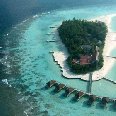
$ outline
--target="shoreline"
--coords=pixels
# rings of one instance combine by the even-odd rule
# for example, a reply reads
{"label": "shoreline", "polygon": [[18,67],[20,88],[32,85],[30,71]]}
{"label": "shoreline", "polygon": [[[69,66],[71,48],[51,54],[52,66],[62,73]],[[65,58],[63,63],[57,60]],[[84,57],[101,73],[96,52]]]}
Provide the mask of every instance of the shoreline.
{"label": "shoreline", "polygon": [[[105,43],[103,51],[104,64],[102,68],[100,70],[96,71],[94,71],[92,76],[92,80],[95,81],[99,80],[105,77],[110,69],[112,68],[114,63],[116,60],[116,59],[109,57],[111,52],[115,47],[116,49],[116,45],[115,45],[116,43],[112,40],[114,40],[116,36],[116,32],[112,32],[111,27],[111,23],[112,17],[116,16],[116,14],[113,14],[104,16],[97,17],[95,18],[90,20],[90,21],[94,21],[96,20],[100,21],[105,22],[106,26],[107,24],[108,32],[105,39]],[[57,63],[60,67],[62,74],[63,77],[70,79],[75,79],[77,78],[87,81],[89,80],[89,74],[86,74],[80,75],[72,73],[66,63],[66,60],[68,56],[68,53],[65,52],[65,50],[63,50],[59,52],[57,51],[58,52],[53,52],[53,57],[55,62],[57,62]]]}

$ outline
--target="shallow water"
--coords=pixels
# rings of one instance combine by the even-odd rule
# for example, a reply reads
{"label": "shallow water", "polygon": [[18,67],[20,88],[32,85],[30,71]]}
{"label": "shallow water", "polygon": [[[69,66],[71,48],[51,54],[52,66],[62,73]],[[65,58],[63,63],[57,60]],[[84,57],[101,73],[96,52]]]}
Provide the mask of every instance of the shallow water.
{"label": "shallow water", "polygon": [[[112,20],[111,27],[113,32],[116,32],[116,17],[113,17]],[[115,57],[116,57],[116,47],[111,53],[112,56]],[[116,36],[114,39],[114,43],[116,40]]]}
{"label": "shallow water", "polygon": [[116,25],[115,27],[116,23],[116,17],[115,15],[112,19],[111,27],[113,32],[116,32]]}
{"label": "shallow water", "polygon": [[[31,104],[31,108],[25,109],[29,115],[40,116],[64,116],[64,114],[68,116],[76,116],[74,115],[83,116],[115,116],[116,110],[113,111],[112,104],[108,104],[107,109],[103,109],[99,107],[99,102],[95,102],[95,104],[91,108],[86,105],[87,98],[83,98],[78,102],[73,102],[71,99],[75,96],[73,95],[67,98],[62,98],[63,91],[54,95],[53,90],[54,89],[46,90],[44,88],[45,85],[49,80],[54,79],[69,86],[85,91],[87,91],[87,82],[76,79],[71,79],[71,80],[63,78],[61,75],[60,69],[57,65],[53,60],[52,54],[48,53],[51,51],[58,51],[62,50],[60,42],[50,43],[46,42],[46,40],[50,40],[55,37],[55,30],[48,27],[56,25],[57,27],[63,20],[70,19],[74,18],[74,17],[82,19],[88,19],[93,18],[97,16],[105,15],[115,13],[116,8],[112,6],[106,6],[104,7],[90,7],[89,8],[85,7],[78,9],[68,9],[56,11],[40,16],[35,19],[30,19],[31,21],[20,24],[22,25],[15,27],[19,29],[14,29],[9,36],[13,40],[8,39],[6,43],[7,48],[8,52],[8,59],[10,67],[6,67],[5,71],[7,70],[9,77],[8,81],[14,88],[15,86],[20,93],[21,90],[22,99],[19,100],[22,101],[27,102]],[[102,80],[93,83],[92,88],[92,93],[101,96],[106,96],[114,98],[116,97],[115,87],[116,85],[110,82],[106,81],[102,79]],[[115,76],[115,71],[113,67],[110,75]],[[49,33],[53,33],[50,35],[45,35]]]}

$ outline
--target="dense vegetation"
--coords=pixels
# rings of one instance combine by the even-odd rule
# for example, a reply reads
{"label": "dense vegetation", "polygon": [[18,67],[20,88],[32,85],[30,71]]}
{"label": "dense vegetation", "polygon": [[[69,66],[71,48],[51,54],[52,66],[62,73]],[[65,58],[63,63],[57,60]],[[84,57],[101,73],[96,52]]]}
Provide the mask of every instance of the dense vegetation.
{"label": "dense vegetation", "polygon": [[[70,55],[67,60],[67,62],[69,66],[72,71],[78,74],[82,74],[86,73],[100,69],[103,65],[103,58],[102,54],[104,46],[104,43],[107,32],[107,28],[104,22],[97,21],[93,22],[94,21],[81,20],[77,20],[74,18],[73,20],[69,20],[63,21],[61,26],[58,29],[59,35],[62,41],[65,45],[68,50],[68,51]],[[96,45],[99,49],[97,52],[99,52],[98,60],[92,60],[92,62],[84,65],[85,64],[80,65],[80,63],[74,63],[73,61],[74,59],[78,60],[82,57],[80,56],[96,56]]]}

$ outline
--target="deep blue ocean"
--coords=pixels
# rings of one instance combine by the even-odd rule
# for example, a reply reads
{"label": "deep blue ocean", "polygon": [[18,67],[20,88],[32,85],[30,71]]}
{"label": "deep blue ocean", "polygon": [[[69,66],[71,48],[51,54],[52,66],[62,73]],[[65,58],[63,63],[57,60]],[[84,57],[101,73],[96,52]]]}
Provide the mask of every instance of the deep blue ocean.
{"label": "deep blue ocean", "polygon": [[[65,116],[63,115],[70,116],[115,116],[116,112],[113,108],[113,104],[108,104],[108,109],[101,109],[98,102],[95,102],[95,105],[90,108],[85,105],[87,98],[83,98],[77,103],[72,103],[71,98],[75,95],[72,95],[65,99],[62,96],[63,92],[56,94],[53,93],[53,89],[48,90],[44,90],[44,86],[49,80],[54,79],[58,81],[66,84],[72,87],[87,91],[87,82],[76,79],[68,80],[62,77],[61,73],[59,68],[53,60],[52,55],[48,52],[53,51],[60,51],[63,49],[61,43],[51,43],[49,44],[45,41],[55,38],[54,29],[48,28],[51,26],[57,26],[64,20],[68,19],[77,18],[88,19],[103,15],[106,15],[116,13],[116,0],[44,0],[11,0],[7,1],[3,0],[0,0],[0,53],[4,53],[0,55],[0,116]],[[105,80],[99,80],[101,81],[94,82],[92,88],[92,92],[97,95],[102,96],[107,96],[113,98],[116,96],[116,85],[109,82]],[[115,73],[116,64],[109,73],[113,78],[109,78],[116,82]],[[116,26],[115,19],[113,19],[113,27],[114,32],[116,31],[115,24]],[[116,56],[116,51],[111,52],[114,57]],[[54,33],[48,37],[47,33]]]}
{"label": "deep blue ocean", "polygon": [[27,18],[39,13],[40,13],[53,10],[58,9],[74,7],[75,7],[79,8],[78,7],[88,6],[95,5],[93,6],[100,5],[111,5],[116,4],[116,1],[114,0],[57,0],[59,1],[55,0],[32,0],[34,1],[30,0],[10,0],[8,1],[4,0],[0,0],[0,31],[4,31],[6,28],[11,27],[11,26],[16,24]]}

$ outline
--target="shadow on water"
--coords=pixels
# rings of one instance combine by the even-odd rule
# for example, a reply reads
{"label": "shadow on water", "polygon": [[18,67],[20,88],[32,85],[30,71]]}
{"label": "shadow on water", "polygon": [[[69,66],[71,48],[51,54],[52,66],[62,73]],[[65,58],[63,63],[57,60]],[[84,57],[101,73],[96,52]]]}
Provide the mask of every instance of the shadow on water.
{"label": "shadow on water", "polygon": [[112,103],[109,107],[109,110],[115,112],[116,112],[116,104]]}
{"label": "shadow on water", "polygon": [[60,93],[58,92],[54,89],[50,91],[50,94],[54,95]]}
{"label": "shadow on water", "polygon": [[66,99],[66,97],[65,93],[62,93],[59,97],[59,98],[64,99]]}
{"label": "shadow on water", "polygon": [[96,105],[96,109],[101,109],[101,102],[98,102]]}
{"label": "shadow on water", "polygon": [[108,104],[107,103],[105,107],[104,105],[103,107],[102,102],[98,102],[96,105],[96,109],[99,109],[104,110],[108,109],[108,105],[107,107]]}
{"label": "shadow on water", "polygon": [[72,97],[70,101],[70,102],[74,104],[74,103],[78,103],[78,100],[74,97]]}
{"label": "shadow on water", "polygon": [[47,86],[45,86],[40,89],[40,90],[45,91],[49,89]]}
{"label": "shadow on water", "polygon": [[90,105],[88,105],[88,100],[84,101],[82,106],[88,108],[92,106]]}

